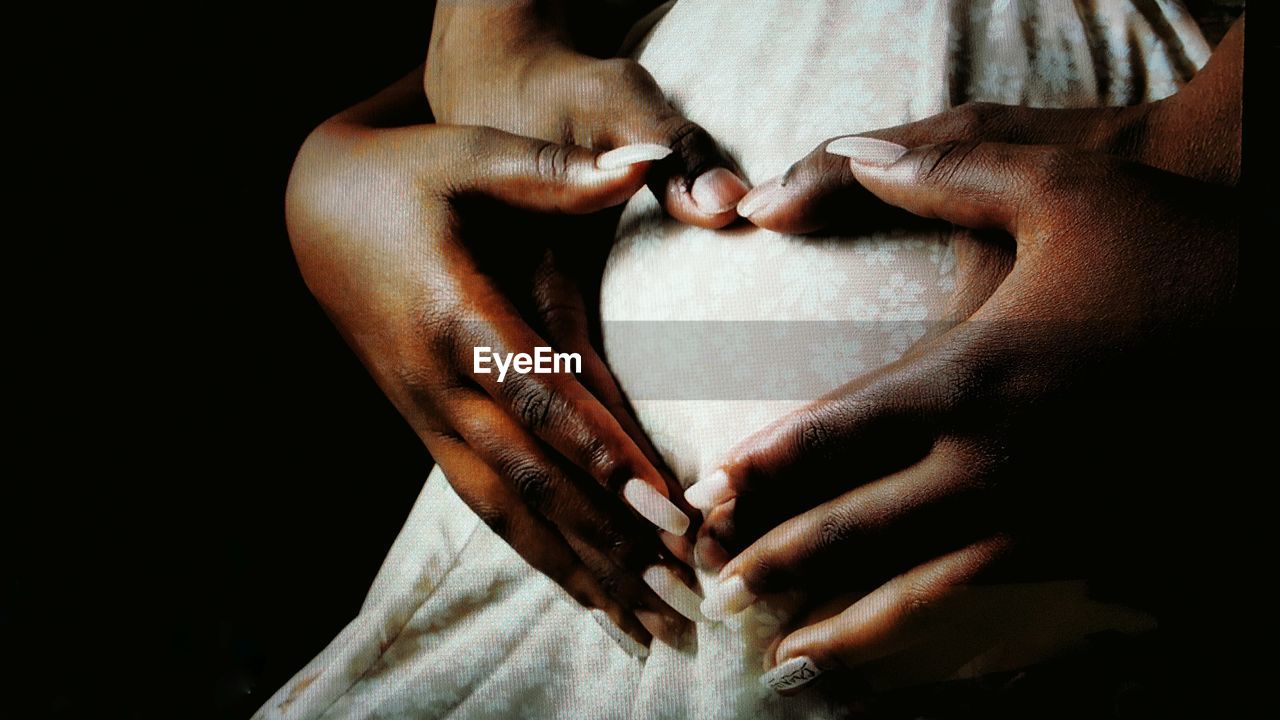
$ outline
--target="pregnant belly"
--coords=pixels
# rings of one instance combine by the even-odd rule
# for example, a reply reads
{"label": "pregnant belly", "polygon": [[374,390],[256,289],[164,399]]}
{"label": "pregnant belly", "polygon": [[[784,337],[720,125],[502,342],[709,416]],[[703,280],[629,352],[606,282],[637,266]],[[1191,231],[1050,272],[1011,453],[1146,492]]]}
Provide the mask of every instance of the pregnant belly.
{"label": "pregnant belly", "polygon": [[[909,0],[866,2],[795,0],[681,0],[659,20],[634,53],[681,111],[713,134],[754,185],[780,173],[827,138],[918,120],[970,99],[1041,106],[1119,104],[1166,96],[1182,79],[1173,68],[1201,63],[1208,49],[1185,17],[1186,36],[1171,39],[1167,21],[1156,18],[1162,37],[1127,0],[1095,3],[1088,18],[1071,2]],[[953,239],[948,228],[930,224],[820,238],[779,235],[741,223],[723,231],[710,231],[674,223],[646,191],[633,198],[623,216],[601,289],[605,347],[609,362],[659,451],[686,485],[715,463],[734,442],[780,415],[853,378],[893,361],[922,336],[947,324],[956,286],[970,281],[955,260],[973,250],[972,241]]]}
{"label": "pregnant belly", "polygon": [[[685,485],[691,482],[737,440],[777,416],[860,374],[892,361],[944,316],[954,285],[954,254],[945,228],[924,225],[911,230],[814,238],[781,235],[741,223],[723,231],[709,231],[669,221],[648,193],[640,193],[626,209],[604,279],[602,302],[607,357],[647,432]],[[869,64],[866,57],[886,51],[885,28],[868,28],[865,3],[741,2],[678,2],[654,29],[637,56],[682,111],[709,131],[737,161],[753,185],[781,172],[827,137],[901,123],[945,109],[944,95],[918,92],[938,63],[906,51]]]}

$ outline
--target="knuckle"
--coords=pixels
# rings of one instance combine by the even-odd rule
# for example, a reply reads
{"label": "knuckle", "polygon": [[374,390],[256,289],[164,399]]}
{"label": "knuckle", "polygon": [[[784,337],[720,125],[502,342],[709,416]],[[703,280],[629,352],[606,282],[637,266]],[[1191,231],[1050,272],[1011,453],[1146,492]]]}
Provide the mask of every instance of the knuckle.
{"label": "knuckle", "polygon": [[634,598],[634,592],[629,592],[631,589],[625,579],[617,572],[611,569],[601,569],[596,572],[597,581],[606,596],[627,603],[629,599]]}
{"label": "knuckle", "polygon": [[468,162],[472,162],[478,159],[487,157],[494,147],[494,141],[497,131],[488,127],[467,125],[451,127],[450,131],[452,136],[449,143],[456,151],[461,160]]}
{"label": "knuckle", "polygon": [[972,101],[959,106],[952,111],[954,116],[956,139],[974,139],[984,137],[996,122],[999,116],[1001,106],[993,103],[978,101]]}
{"label": "knuckle", "polygon": [[1051,146],[1037,151],[1037,158],[1030,171],[1031,176],[1029,179],[1041,193],[1051,196],[1079,187],[1084,164],[1081,162],[1079,154],[1063,147]]}
{"label": "knuckle", "polygon": [[558,143],[544,142],[537,147],[534,154],[534,170],[538,177],[554,181],[562,181],[568,177],[573,159],[573,146]]}
{"label": "knuckle", "polygon": [[585,462],[593,476],[610,484],[630,479],[626,469],[609,442],[597,433],[586,433],[578,442],[579,449]]}
{"label": "knuckle", "polygon": [[519,495],[532,507],[545,510],[553,493],[553,474],[546,467],[531,459],[524,459],[513,463],[508,469],[508,477]]}
{"label": "knuckle", "polygon": [[941,187],[950,187],[962,183],[967,173],[971,171],[967,159],[980,146],[977,140],[953,140],[933,145],[921,154],[917,168],[917,179],[924,183]]}
{"label": "knuckle", "polygon": [[416,346],[424,349],[434,357],[448,357],[464,334],[467,313],[458,300],[451,298],[441,298],[430,292],[422,292],[409,301],[408,314],[408,323],[412,343]]}
{"label": "knuckle", "polygon": [[511,540],[511,527],[509,517],[499,505],[485,500],[474,500],[469,504],[472,510],[481,520],[488,527],[499,537],[505,540]]}
{"label": "knuckle", "polygon": [[920,584],[909,584],[903,592],[901,607],[908,622],[918,627],[926,626],[930,618],[934,613],[937,606],[935,595],[931,588]]}
{"label": "knuckle", "polygon": [[538,311],[539,318],[547,333],[552,338],[571,338],[584,333],[587,325],[585,310],[580,304],[548,301],[540,304]]}
{"label": "knuckle", "polygon": [[780,568],[774,562],[772,553],[767,549],[751,552],[742,562],[740,575],[750,591],[757,594],[772,592],[782,584]]}
{"label": "knuckle", "polygon": [[854,535],[857,523],[851,512],[845,507],[836,507],[827,511],[822,518],[809,548],[811,554],[818,554],[848,542]]}
{"label": "knuckle", "polygon": [[892,606],[899,621],[907,630],[924,630],[929,626],[937,610],[937,593],[925,583],[903,581],[899,583],[894,596]]}
{"label": "knuckle", "polygon": [[508,402],[515,417],[524,426],[537,434],[545,430],[552,424],[553,407],[557,404],[557,392],[548,385],[525,376],[520,376],[507,380],[508,390]]}
{"label": "knuckle", "polygon": [[599,87],[611,92],[615,91],[621,87],[632,87],[653,84],[652,76],[639,62],[628,58],[611,58],[598,61],[594,76],[600,83]]}
{"label": "knuckle", "polygon": [[399,386],[418,396],[429,394],[436,386],[436,374],[431,372],[420,363],[409,360],[399,362],[393,366],[393,372]]}
{"label": "knuckle", "polygon": [[674,115],[659,122],[659,131],[673,151],[671,157],[676,158],[685,164],[684,171],[692,178],[711,168],[719,158],[719,149],[706,131],[702,127],[680,115]]}
{"label": "knuckle", "polygon": [[651,555],[643,550],[639,543],[613,523],[607,521],[599,528],[600,540],[602,546],[610,556],[621,566],[636,569],[646,568],[651,564],[653,559]]}
{"label": "knuckle", "polygon": [[802,415],[793,440],[798,453],[810,456],[824,456],[828,451],[831,445],[834,433],[829,421],[822,413],[812,409],[806,409]]}

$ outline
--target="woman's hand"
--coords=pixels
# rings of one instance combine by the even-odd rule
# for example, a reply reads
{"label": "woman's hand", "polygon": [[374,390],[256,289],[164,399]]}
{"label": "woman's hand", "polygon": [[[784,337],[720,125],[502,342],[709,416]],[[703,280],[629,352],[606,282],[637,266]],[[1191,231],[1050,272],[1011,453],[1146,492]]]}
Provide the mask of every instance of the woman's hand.
{"label": "woman's hand", "polygon": [[[650,632],[674,644],[688,624],[656,595],[696,616],[697,597],[685,586],[692,573],[672,556],[688,556],[688,515],[668,498],[683,502],[628,413],[626,403],[590,339],[588,307],[563,258],[601,256],[611,237],[610,219],[597,212],[620,205],[642,188],[650,163],[669,152],[656,146],[634,146],[599,155],[586,149],[530,139],[487,128],[388,124],[411,108],[425,110],[418,74],[326,123],[309,138],[295,163],[287,203],[289,228],[298,263],[310,288],[385,392],[418,433],[461,497],[518,552],[586,606],[601,609],[633,637],[647,644]],[[473,355],[479,346],[498,354],[533,353],[538,346],[581,355],[582,374],[477,373]]]}
{"label": "woman's hand", "polygon": [[426,68],[425,87],[434,113],[441,123],[484,125],[545,140],[603,150],[641,142],[673,148],[672,155],[650,168],[649,185],[669,214],[681,222],[716,229],[737,220],[736,205],[748,189],[734,166],[708,134],[673,107],[647,71],[632,59],[600,59],[577,51],[571,36],[567,14],[588,12],[563,8],[553,0],[503,0],[480,2],[453,0],[438,3]]}
{"label": "woman's hand", "polygon": [[[979,644],[997,638],[982,625],[1045,620],[1044,607],[1024,603],[1061,595],[1037,592],[1023,581],[1062,581],[1103,576],[1128,578],[1168,550],[1152,522],[1190,523],[1195,514],[1173,516],[1164,456],[1177,465],[1178,430],[1195,426],[1194,397],[1175,384],[1200,371],[1194,340],[1222,320],[1233,302],[1238,248],[1237,212],[1234,191],[1092,152],[967,141],[908,149],[875,139],[858,139],[840,148],[852,178],[881,201],[913,213],[985,232],[1007,233],[1016,243],[1016,259],[1006,278],[970,318],[909,356],[824,398],[748,438],[729,455],[720,472],[690,488],[687,497],[707,513],[698,541],[699,556],[729,560],[702,608],[709,617],[725,617],[764,595],[785,592],[802,595],[813,615],[776,647],[783,673],[798,681],[810,673],[801,657],[822,669],[890,664],[930,639],[968,631]],[[1141,627],[1140,619],[1107,606],[1094,615],[1112,615],[1120,627]],[[985,649],[967,657],[948,657],[951,672]]]}

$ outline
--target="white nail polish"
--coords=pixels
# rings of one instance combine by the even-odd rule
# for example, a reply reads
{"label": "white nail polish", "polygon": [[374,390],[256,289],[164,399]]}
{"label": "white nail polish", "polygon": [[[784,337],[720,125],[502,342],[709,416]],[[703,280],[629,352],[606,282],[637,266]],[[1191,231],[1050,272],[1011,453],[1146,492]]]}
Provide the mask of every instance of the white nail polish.
{"label": "white nail polish", "polygon": [[713,620],[722,621],[742,611],[754,602],[756,598],[746,589],[745,584],[741,577],[734,575],[714,585],[708,590],[700,608],[702,614]]}
{"label": "white nail polish", "polygon": [[589,614],[596,622],[625,652],[634,657],[644,660],[649,656],[649,649],[624,632],[621,628],[614,624],[611,618],[602,610],[598,608],[591,608]]}
{"label": "white nail polish", "polygon": [[781,188],[781,182],[778,178],[774,178],[752,189],[738,204],[737,211],[741,217],[748,218],[766,207],[776,200]]}
{"label": "white nail polish", "polygon": [[685,490],[684,497],[689,504],[705,513],[714,508],[729,497],[730,491],[727,473],[722,469],[717,469],[713,474],[697,481]]}
{"label": "white nail polish", "polygon": [[642,479],[632,479],[627,482],[623,489],[623,496],[626,502],[645,518],[663,530],[678,536],[683,535],[689,529],[690,519],[676,506]]}
{"label": "white nail polish", "polygon": [[700,211],[709,215],[718,215],[733,209],[746,193],[745,184],[731,172],[724,168],[714,168],[698,177],[694,182],[690,192],[695,204]]}
{"label": "white nail polish", "polygon": [[795,689],[803,686],[817,679],[823,672],[807,655],[788,659],[760,677],[760,681],[766,686],[777,692]]}
{"label": "white nail polish", "polygon": [[613,149],[598,156],[596,160],[596,167],[600,170],[612,170],[641,162],[661,160],[671,154],[671,148],[656,144],[643,143],[629,145]]}
{"label": "white nail polish", "polygon": [[665,602],[678,612],[694,622],[705,622],[707,618],[703,616],[699,609],[702,599],[699,595],[681,581],[677,575],[670,569],[662,566],[653,566],[645,570],[642,577],[647,585]]}
{"label": "white nail polish", "polygon": [[906,147],[890,142],[873,138],[859,137],[847,137],[832,141],[825,147],[828,153],[850,158],[852,162],[874,168],[885,168],[892,165],[910,150]]}

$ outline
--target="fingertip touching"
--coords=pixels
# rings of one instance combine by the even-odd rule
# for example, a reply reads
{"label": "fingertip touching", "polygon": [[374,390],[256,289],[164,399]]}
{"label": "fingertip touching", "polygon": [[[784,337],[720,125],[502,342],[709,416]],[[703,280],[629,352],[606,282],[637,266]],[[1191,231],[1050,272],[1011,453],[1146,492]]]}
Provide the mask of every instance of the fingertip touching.
{"label": "fingertip touching", "polygon": [[856,202],[856,195],[861,191],[846,161],[827,152],[823,143],[789,168],[785,173],[762,184],[747,194],[738,208],[738,213],[754,224],[765,229],[788,234],[805,234],[822,230],[856,214],[862,206]]}

